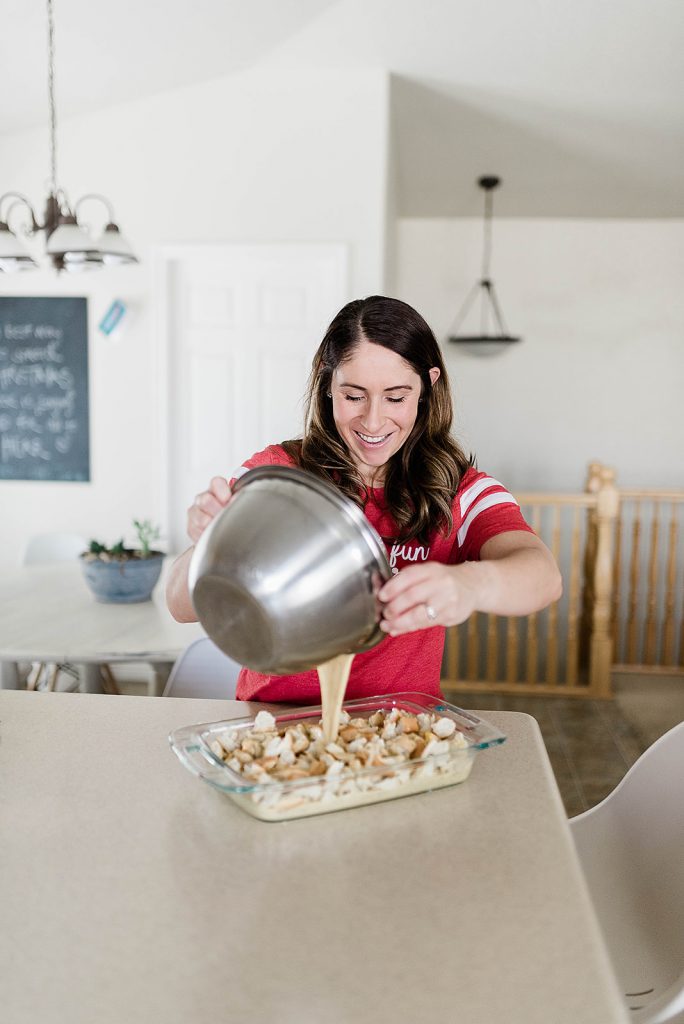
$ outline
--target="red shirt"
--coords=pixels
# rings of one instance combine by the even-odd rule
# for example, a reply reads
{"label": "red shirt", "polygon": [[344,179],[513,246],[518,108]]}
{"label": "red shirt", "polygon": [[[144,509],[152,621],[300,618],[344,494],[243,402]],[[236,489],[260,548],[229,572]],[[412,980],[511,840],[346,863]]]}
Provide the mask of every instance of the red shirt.
{"label": "red shirt", "polygon": [[[482,544],[497,534],[514,530],[533,532],[525,521],[515,500],[502,484],[486,474],[471,468],[464,474],[452,504],[453,527],[448,535],[435,531],[426,545],[414,540],[405,542],[397,541],[398,527],[384,505],[384,492],[382,488],[373,489],[363,513],[385,542],[391,568],[395,574],[407,565],[426,560],[449,564],[478,560]],[[355,656],[345,697],[351,699],[393,692],[418,691],[441,697],[440,678],[445,635],[444,626],[433,627],[393,637],[388,636],[372,649]],[[320,704],[320,687],[316,670],[288,676],[266,675],[243,667],[237,685],[237,699],[304,704]],[[292,465],[293,461],[279,445],[273,445],[251,457],[233,475],[230,484],[249,469],[265,465]]]}

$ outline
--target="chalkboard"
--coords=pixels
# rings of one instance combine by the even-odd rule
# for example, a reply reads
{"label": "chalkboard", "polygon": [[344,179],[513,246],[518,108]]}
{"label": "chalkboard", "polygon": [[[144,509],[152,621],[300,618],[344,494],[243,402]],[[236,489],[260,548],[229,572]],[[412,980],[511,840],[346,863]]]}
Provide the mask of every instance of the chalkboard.
{"label": "chalkboard", "polygon": [[60,297],[0,297],[0,480],[86,481],[90,480],[87,305],[86,298]]}

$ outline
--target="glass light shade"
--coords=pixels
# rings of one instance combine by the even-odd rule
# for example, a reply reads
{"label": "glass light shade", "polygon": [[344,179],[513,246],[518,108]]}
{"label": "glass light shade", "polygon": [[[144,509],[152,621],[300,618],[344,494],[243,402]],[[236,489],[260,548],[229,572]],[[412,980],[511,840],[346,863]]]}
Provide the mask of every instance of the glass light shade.
{"label": "glass light shade", "polygon": [[125,265],[139,262],[126,238],[121,233],[117,225],[111,222],[106,227],[103,235],[100,240],[99,245],[103,255],[103,262],[107,265]]}
{"label": "glass light shade", "polygon": [[23,242],[12,232],[6,224],[0,221],[0,272],[12,273],[36,268],[38,265]]}
{"label": "glass light shade", "polygon": [[518,342],[520,338],[506,335],[496,336],[456,336],[452,335],[447,338],[449,342],[459,344],[462,349],[474,355],[481,356],[492,356],[500,354],[510,349],[513,343]]}
{"label": "glass light shade", "polygon": [[46,251],[49,256],[63,260],[65,269],[85,269],[89,266],[100,266],[103,262],[103,254],[98,244],[76,223],[71,218],[60,224],[50,235],[47,241]]}
{"label": "glass light shade", "polygon": [[84,259],[68,259],[66,256],[60,268],[71,274],[84,272],[101,268],[103,266],[103,262],[101,258],[96,257]]}

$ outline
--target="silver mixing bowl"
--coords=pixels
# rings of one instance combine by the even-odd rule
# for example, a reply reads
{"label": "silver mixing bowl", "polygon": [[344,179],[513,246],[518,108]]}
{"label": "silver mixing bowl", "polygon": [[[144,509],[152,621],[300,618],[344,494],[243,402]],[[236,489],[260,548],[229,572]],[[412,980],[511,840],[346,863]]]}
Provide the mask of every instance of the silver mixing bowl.
{"label": "silver mixing bowl", "polygon": [[191,597],[197,616],[214,643],[235,660],[251,669],[270,674],[288,674],[308,670],[341,653],[358,653],[377,645],[386,635],[379,629],[380,609],[376,591],[392,576],[384,545],[359,508],[331,486],[311,474],[290,467],[270,466],[250,470],[236,482],[231,503],[215,518],[199,540],[190,564],[189,579]]}

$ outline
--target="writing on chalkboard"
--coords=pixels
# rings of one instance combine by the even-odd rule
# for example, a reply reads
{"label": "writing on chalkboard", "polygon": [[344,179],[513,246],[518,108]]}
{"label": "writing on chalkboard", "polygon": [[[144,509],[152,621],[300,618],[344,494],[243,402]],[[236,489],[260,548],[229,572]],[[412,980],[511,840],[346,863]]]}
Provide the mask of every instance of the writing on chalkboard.
{"label": "writing on chalkboard", "polygon": [[89,480],[88,394],[87,383],[87,312],[85,299],[61,298],[0,298],[0,479]]}

